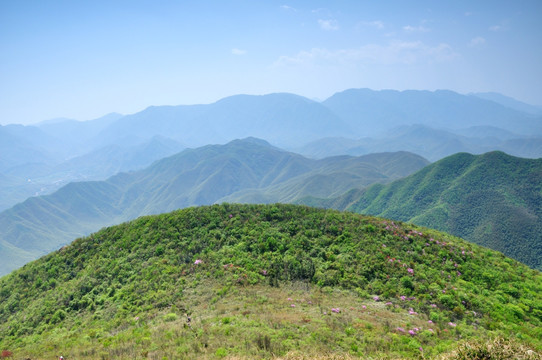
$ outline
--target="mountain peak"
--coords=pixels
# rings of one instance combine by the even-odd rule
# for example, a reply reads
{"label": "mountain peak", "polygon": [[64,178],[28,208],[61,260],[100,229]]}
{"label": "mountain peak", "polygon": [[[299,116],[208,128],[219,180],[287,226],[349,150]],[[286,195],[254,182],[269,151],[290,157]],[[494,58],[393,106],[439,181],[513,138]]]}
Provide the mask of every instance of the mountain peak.
{"label": "mountain peak", "polygon": [[265,140],[255,137],[245,137],[247,138],[233,140],[227,144],[252,144],[262,146],[264,147],[275,148],[275,147]]}

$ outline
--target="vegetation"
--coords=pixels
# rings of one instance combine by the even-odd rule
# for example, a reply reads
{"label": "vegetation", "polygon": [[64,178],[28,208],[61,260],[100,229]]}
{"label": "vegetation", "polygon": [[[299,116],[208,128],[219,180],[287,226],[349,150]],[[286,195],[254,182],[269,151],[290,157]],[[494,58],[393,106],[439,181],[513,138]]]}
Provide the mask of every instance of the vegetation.
{"label": "vegetation", "polygon": [[542,351],[542,274],[500,254],[446,234],[412,225],[356,214],[291,205],[238,205],[224,204],[180,210],[157,216],[149,216],[102,230],[46,256],[0,279],[0,348],[13,353],[14,358],[50,358],[61,355],[69,359],[281,358],[287,359],[414,358],[431,358],[461,351],[455,344],[459,339],[485,344],[499,337],[509,339],[512,349],[526,349],[536,356]]}
{"label": "vegetation", "polygon": [[479,156],[462,153],[451,156],[430,165],[414,174],[387,185],[374,185],[362,191],[352,191],[339,198],[330,200],[306,199],[305,203],[313,205],[326,206],[410,222],[447,232],[473,242],[499,251],[536,269],[542,270],[542,159],[525,159],[513,157],[501,152],[491,152]]}
{"label": "vegetation", "polygon": [[[428,163],[425,159],[410,153],[375,154],[359,157],[345,157],[313,160],[275,148],[263,140],[249,138],[231,142],[225,145],[206,146],[196,149],[189,149],[171,157],[158,161],[146,169],[131,173],[123,173],[104,181],[71,183],[50,195],[32,198],[0,214],[0,247],[7,250],[3,253],[6,261],[0,264],[0,275],[5,274],[27,262],[60,247],[76,238],[98,230],[102,227],[120,223],[144,215],[157,214],[188,206],[213,204],[230,195],[229,202],[286,202],[294,200],[298,196],[337,196],[353,187],[362,187],[377,182],[389,182],[420,169]],[[250,196],[242,191],[252,191],[260,195]]]}

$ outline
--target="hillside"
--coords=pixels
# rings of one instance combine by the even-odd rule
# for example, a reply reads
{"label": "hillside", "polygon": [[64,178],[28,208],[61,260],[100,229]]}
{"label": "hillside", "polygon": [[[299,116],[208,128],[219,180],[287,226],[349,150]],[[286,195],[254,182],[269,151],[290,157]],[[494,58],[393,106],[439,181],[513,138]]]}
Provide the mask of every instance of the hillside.
{"label": "hillside", "polygon": [[[262,189],[287,184],[295,190],[300,188],[306,179],[304,175],[325,172],[325,176],[311,179],[311,187],[304,190],[304,194],[316,196],[330,196],[336,194],[337,189],[345,191],[355,185],[360,186],[378,182],[389,182],[399,177],[408,175],[426,165],[427,161],[416,155],[403,153],[334,159],[312,160],[274,147],[262,140],[250,138],[231,142],[225,145],[211,145],[185,151],[161,160],[142,170],[129,173],[122,173],[105,181],[71,183],[50,195],[32,198],[5,211],[0,213],[0,240],[36,257],[54,250],[79,236],[86,235],[103,227],[132,219],[142,215],[156,214],[194,205],[212,204],[232,194],[250,189]],[[7,261],[0,263],[0,274],[4,274],[24,263],[18,254],[8,251],[3,253]]]}
{"label": "hillside", "polygon": [[[499,251],[536,269],[542,269],[542,159],[525,159],[513,157],[500,152],[491,152],[481,155],[457,154],[432,164],[410,176],[387,185],[375,185],[357,194],[353,193],[346,194],[344,200],[337,199],[321,204],[335,205],[352,211],[405,221],[445,231],[473,242]],[[318,204],[313,198],[309,203]]]}
{"label": "hillside", "polygon": [[[143,217],[78,240],[0,279],[0,348],[13,352],[15,358],[53,358],[62,355],[69,359],[89,359],[104,358],[129,359],[257,358],[319,356],[378,358],[433,358],[456,348],[458,341],[484,342],[502,336],[518,348],[542,351],[542,274],[498,253],[445,234],[411,225],[355,214],[290,205],[224,205],[190,208],[156,216]],[[531,350],[531,359],[541,359]]]}
{"label": "hillside", "polygon": [[377,153],[357,157],[347,156],[337,156],[315,161],[315,169],[301,174],[290,179],[261,188],[255,188],[238,191],[219,200],[216,202],[257,203],[291,203],[307,196],[328,197],[338,196],[353,188],[360,189],[375,183],[380,183],[384,184],[411,174],[415,168],[420,169],[430,163],[423,158],[408,152],[396,152],[392,153]]}

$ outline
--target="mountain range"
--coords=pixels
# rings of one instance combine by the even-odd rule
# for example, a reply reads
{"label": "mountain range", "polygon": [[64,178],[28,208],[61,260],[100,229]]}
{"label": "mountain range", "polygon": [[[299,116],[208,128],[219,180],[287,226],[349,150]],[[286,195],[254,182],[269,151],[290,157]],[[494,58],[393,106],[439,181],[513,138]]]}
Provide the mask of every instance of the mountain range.
{"label": "mountain range", "polygon": [[496,150],[505,152],[511,155],[528,158],[538,158],[542,156],[542,137],[523,137],[508,131],[490,126],[480,126],[463,129],[453,130],[438,129],[420,124],[397,127],[377,137],[370,137],[358,139],[339,137],[329,137],[320,139],[291,150],[309,157],[318,158],[344,154],[357,156],[376,152],[389,151],[409,151],[420,155],[431,161],[435,161],[459,152],[468,152],[474,154],[480,154]]}
{"label": "mountain range", "polygon": [[[70,181],[103,180],[119,171],[140,169],[161,158],[173,154],[186,147],[197,147],[209,144],[223,144],[232,140],[251,136],[264,139],[274,145],[311,157],[321,158],[347,154],[357,156],[374,152],[401,151],[414,152],[432,161],[462,151],[478,154],[499,149],[516,156],[536,158],[542,156],[542,116],[527,105],[506,97],[493,94],[463,95],[449,91],[374,91],[367,89],[351,89],[335,94],[321,103],[293,94],[281,93],[258,96],[236,95],[205,105],[153,106],[132,115],[109,114],[101,118],[82,122],[68,119],[54,119],[31,126],[12,125],[0,126],[0,174],[9,177],[10,188],[3,187],[4,179],[0,180],[0,210],[8,208],[30,196],[48,194]],[[148,162],[135,162],[131,160],[145,147],[149,147]],[[101,169],[93,165],[103,160],[106,152],[108,161]],[[151,149],[157,138],[162,143],[154,155]]]}
{"label": "mountain range", "polygon": [[411,175],[386,185],[374,185],[364,189],[351,191],[338,198],[325,200],[305,199],[301,201],[307,204],[330,207],[379,216],[402,221],[406,221],[444,231],[481,245],[497,250],[536,269],[542,270],[542,159],[526,159],[514,157],[501,152],[492,152],[480,155],[459,153],[436,162]]}
{"label": "mountain range", "polygon": [[352,188],[361,188],[376,182],[387,183],[410,174],[426,166],[429,162],[417,155],[403,152],[378,154],[357,157],[345,156],[316,160],[279,149],[262,140],[249,138],[233,141],[225,145],[210,145],[195,149],[187,149],[175,155],[156,162],[143,170],[118,174],[104,181],[72,182],[50,195],[34,197],[0,213],[0,243],[4,257],[8,260],[0,264],[0,273],[4,274],[33,258],[47,253],[79,237],[106,226],[133,219],[141,215],[156,214],[180,208],[226,201],[264,202],[293,201],[303,196],[337,196]]}

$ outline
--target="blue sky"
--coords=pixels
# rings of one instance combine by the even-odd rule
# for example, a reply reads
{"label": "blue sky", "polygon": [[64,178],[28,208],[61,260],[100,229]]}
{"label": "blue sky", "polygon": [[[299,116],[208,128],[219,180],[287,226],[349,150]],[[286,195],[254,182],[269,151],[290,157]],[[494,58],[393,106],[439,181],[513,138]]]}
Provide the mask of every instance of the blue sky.
{"label": "blue sky", "polygon": [[482,1],[402,1],[353,0],[349,1],[284,1],[266,0],[170,1],[0,0],[0,124],[19,123],[27,124],[58,117],[89,120],[110,112],[133,113],[152,105],[169,105],[209,103],[230,95],[290,92],[312,98],[324,99],[347,88],[453,90],[461,93],[495,91],[535,105],[542,105],[542,0]]}

